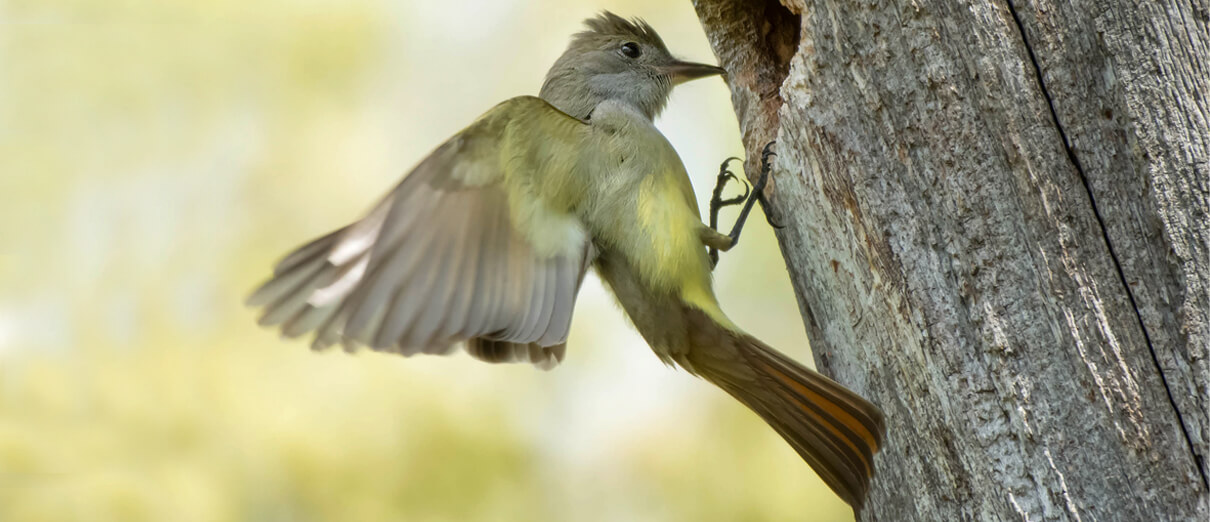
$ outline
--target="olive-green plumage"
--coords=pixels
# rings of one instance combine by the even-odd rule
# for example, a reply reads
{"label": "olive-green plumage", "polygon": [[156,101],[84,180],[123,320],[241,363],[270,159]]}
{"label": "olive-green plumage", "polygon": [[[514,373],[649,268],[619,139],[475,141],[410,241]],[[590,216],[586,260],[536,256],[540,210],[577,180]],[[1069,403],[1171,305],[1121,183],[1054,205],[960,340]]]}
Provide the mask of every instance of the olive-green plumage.
{"label": "olive-green plumage", "polygon": [[338,344],[401,353],[445,353],[462,342],[469,353],[488,362],[527,361],[548,369],[562,360],[577,291],[588,268],[594,266],[657,355],[716,384],[768,421],[847,502],[859,507],[865,496],[883,429],[879,410],[843,387],[783,356],[742,331],[724,315],[713,293],[706,245],[728,248],[732,240],[702,224],[688,175],[677,154],[653,123],[677,83],[723,72],[720,68],[675,60],[651,26],[605,13],[589,20],[548,73],[539,98],[523,96],[501,103],[433,151],[362,219],[300,247],[276,265],[274,276],[248,299],[251,305],[264,307],[262,325],[278,325],[289,338],[313,332],[316,349]]}

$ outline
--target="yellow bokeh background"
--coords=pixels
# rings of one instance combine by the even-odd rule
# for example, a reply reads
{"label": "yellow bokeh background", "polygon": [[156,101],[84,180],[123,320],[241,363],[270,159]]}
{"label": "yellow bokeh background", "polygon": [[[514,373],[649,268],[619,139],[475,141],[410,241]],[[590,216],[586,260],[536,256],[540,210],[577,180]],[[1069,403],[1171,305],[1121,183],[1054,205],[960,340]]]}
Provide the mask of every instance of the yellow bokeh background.
{"label": "yellow bokeh background", "polygon": [[[852,520],[850,512],[771,429],[719,390],[657,361],[595,278],[582,290],[565,363],[549,373],[523,365],[486,365],[463,355],[407,358],[371,353],[309,352],[304,341],[286,341],[259,327],[241,301],[289,248],[357,217],[428,151],[491,106],[510,96],[536,93],[544,73],[584,18],[603,8],[651,21],[674,52],[689,60],[714,61],[689,2],[272,0],[236,1],[67,0],[52,2],[0,1],[0,452],[0,520],[342,520],[473,521]],[[738,251],[725,255],[715,277],[723,307],[739,325],[801,361],[811,360],[798,309],[770,228],[757,216]],[[743,153],[726,87],[718,78],[680,86],[658,124],[684,158],[704,208],[720,160]]]}

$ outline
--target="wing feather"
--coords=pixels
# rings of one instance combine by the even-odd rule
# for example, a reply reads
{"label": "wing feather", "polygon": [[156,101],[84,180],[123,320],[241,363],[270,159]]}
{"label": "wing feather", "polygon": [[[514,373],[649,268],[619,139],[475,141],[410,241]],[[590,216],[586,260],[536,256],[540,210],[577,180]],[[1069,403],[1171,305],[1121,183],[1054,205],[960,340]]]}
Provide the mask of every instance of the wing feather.
{"label": "wing feather", "polygon": [[[467,341],[468,353],[489,361],[523,360],[548,368],[561,360],[576,297],[592,248],[581,224],[569,211],[551,212],[546,208],[568,208],[568,204],[546,205],[552,190],[563,190],[559,197],[569,197],[565,184],[548,181],[575,179],[574,173],[552,171],[573,168],[592,128],[533,97],[522,97],[501,104],[435,150],[362,220],[302,245],[279,262],[272,278],[249,297],[249,305],[263,307],[262,325],[278,325],[288,338],[315,331],[314,348],[321,349],[339,343],[351,349],[361,346],[404,353],[446,353],[454,343]],[[535,204],[545,209],[536,222],[530,212]],[[540,248],[532,240],[542,236]],[[516,150],[527,143],[531,150]]]}
{"label": "wing feather", "polygon": [[275,275],[291,270],[301,264],[313,259],[321,254],[326,254],[332,247],[332,242],[336,240],[346,229],[347,227],[332,232],[314,240],[298,248],[286,257],[275,267],[274,271]]}
{"label": "wing feather", "polygon": [[259,321],[261,326],[271,326],[283,323],[305,308],[307,304],[307,296],[313,291],[323,286],[325,281],[330,279],[336,274],[336,268],[319,260],[300,266],[286,273],[280,281],[279,288],[271,289],[275,292],[281,292],[280,296],[267,306]]}
{"label": "wing feather", "polygon": [[[409,333],[409,342],[422,343],[445,336],[441,329],[446,320],[458,313],[454,308],[454,302],[458,288],[473,287],[475,277],[462,268],[467,262],[467,244],[479,227],[474,221],[478,207],[470,198],[463,197],[458,200],[459,204],[450,213],[450,227],[453,234],[449,241],[450,245],[444,259],[435,269],[429,301],[422,310],[420,317]],[[431,258],[431,262],[436,262],[435,258]]]}
{"label": "wing feather", "polygon": [[319,307],[309,306],[281,325],[283,335],[289,338],[296,338],[316,329],[327,320],[330,316],[336,312],[338,308],[338,304],[331,304]]}
{"label": "wing feather", "polygon": [[551,315],[548,322],[549,328],[545,329],[543,335],[536,342],[543,345],[549,345],[563,342],[568,335],[572,305],[569,299],[574,297],[574,287],[578,279],[578,273],[574,272],[578,264],[575,259],[560,259],[556,264],[557,273],[553,279],[555,288],[551,296]]}
{"label": "wing feather", "polygon": [[545,296],[545,286],[547,281],[544,270],[544,260],[528,264],[529,273],[528,284],[520,286],[522,298],[515,304],[524,311],[525,320],[521,322],[515,335],[511,337],[517,341],[528,343],[534,340],[533,331],[539,327],[543,305],[542,301]]}
{"label": "wing feather", "polygon": [[515,242],[509,242],[507,251],[508,267],[505,273],[504,288],[501,298],[501,303],[496,310],[496,314],[492,319],[491,324],[496,325],[498,330],[492,330],[492,338],[499,340],[506,339],[520,341],[521,332],[529,320],[528,310],[526,306],[533,283],[533,273],[534,265],[521,258],[525,255],[518,250],[522,247]]}
{"label": "wing feather", "polygon": [[[436,227],[428,227],[421,234],[423,240],[411,245],[406,241],[397,248],[402,255],[397,258],[402,260],[383,273],[383,286],[389,288],[390,304],[379,329],[370,346],[376,349],[386,348],[398,343],[403,335],[415,321],[423,303],[431,297],[429,292],[449,249],[449,242],[440,237],[443,232]],[[368,308],[378,308],[382,304],[372,302],[362,305]],[[422,348],[411,344],[407,347]],[[405,349],[405,355],[412,354]]]}
{"label": "wing feather", "polygon": [[405,309],[407,317],[399,317],[405,322],[377,345],[393,343],[402,343],[405,348],[405,356],[423,351],[434,339],[433,333],[425,323],[438,315],[447,313],[448,296],[442,287],[443,279],[454,276],[449,273],[455,263],[457,243],[460,238],[455,235],[436,245],[433,251],[427,252],[423,258],[422,263],[410,285],[399,290],[398,296],[410,305]]}
{"label": "wing feather", "polygon": [[534,329],[529,332],[526,337],[536,344],[545,334],[549,330],[554,307],[557,300],[558,280],[560,276],[559,267],[561,259],[553,258],[544,260],[544,265],[541,276],[544,281],[540,312]]}
{"label": "wing feather", "polygon": [[460,216],[463,222],[463,236],[458,250],[452,259],[457,269],[449,271],[438,286],[444,288],[450,297],[444,313],[431,312],[432,318],[426,317],[425,324],[431,323],[426,334],[419,334],[418,338],[437,332],[445,332],[449,334],[458,334],[469,316],[469,308],[480,285],[478,269],[480,244],[484,240],[483,233],[487,227],[482,225],[483,205],[473,205],[464,209],[464,214]]}
{"label": "wing feather", "polygon": [[[393,249],[382,249],[378,242],[371,250],[369,272],[354,294],[349,297],[352,306],[344,338],[375,347],[383,345],[376,341],[376,335],[387,323],[396,301],[400,299],[399,291],[428,253],[434,243],[438,243],[439,229],[418,224],[393,240]],[[424,208],[432,203],[432,200],[417,202],[417,208]],[[391,212],[404,220],[415,214]],[[442,199],[444,194],[433,195],[434,200]]]}
{"label": "wing feather", "polygon": [[497,268],[496,264],[500,262],[502,252],[508,239],[507,230],[498,209],[494,205],[485,207],[486,222],[485,229],[485,239],[480,245],[480,251],[476,268],[476,290],[467,319],[456,334],[461,337],[469,338],[482,334],[480,325],[488,325],[494,317],[500,299],[502,284],[507,272]]}

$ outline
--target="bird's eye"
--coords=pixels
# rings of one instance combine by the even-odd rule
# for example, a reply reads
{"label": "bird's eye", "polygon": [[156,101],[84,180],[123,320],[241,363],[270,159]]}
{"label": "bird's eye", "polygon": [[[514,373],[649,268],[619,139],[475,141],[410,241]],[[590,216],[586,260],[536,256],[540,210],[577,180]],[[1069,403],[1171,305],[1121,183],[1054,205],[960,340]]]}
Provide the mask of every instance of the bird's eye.
{"label": "bird's eye", "polygon": [[641,53],[639,46],[633,42],[628,42],[621,45],[620,52],[626,57],[634,59],[639,57]]}

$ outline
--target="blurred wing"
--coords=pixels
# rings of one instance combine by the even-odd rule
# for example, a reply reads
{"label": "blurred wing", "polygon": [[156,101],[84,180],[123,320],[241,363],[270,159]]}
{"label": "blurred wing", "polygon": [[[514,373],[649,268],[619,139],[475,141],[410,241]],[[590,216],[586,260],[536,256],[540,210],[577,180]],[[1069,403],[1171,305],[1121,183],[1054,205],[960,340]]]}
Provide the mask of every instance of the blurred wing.
{"label": "blurred wing", "polygon": [[561,360],[579,285],[592,257],[589,235],[573,214],[551,210],[542,187],[552,168],[572,169],[589,126],[562,113],[537,98],[521,97],[502,103],[434,151],[363,219],[296,249],[276,266],[273,277],[250,296],[249,305],[265,307],[259,323],[265,326],[280,325],[283,334],[291,338],[315,331],[314,349],[340,343],[350,350],[360,345],[403,354],[446,353],[454,343],[466,340],[471,354],[488,361],[527,361],[549,368]]}

